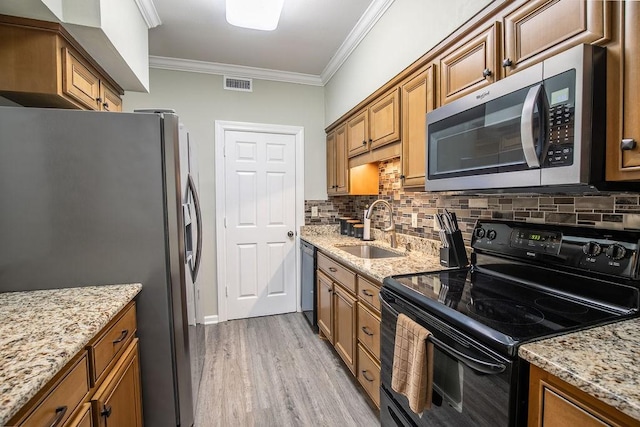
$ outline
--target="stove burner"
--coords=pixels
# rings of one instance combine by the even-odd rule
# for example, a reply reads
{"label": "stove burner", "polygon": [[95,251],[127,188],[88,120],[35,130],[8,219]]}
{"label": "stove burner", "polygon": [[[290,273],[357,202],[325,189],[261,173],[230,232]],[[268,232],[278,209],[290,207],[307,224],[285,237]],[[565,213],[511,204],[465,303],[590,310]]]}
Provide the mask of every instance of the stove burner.
{"label": "stove burner", "polygon": [[470,314],[495,322],[504,323],[515,325],[531,325],[539,323],[544,320],[544,314],[536,308],[520,304],[510,300],[496,299],[489,298],[485,299],[475,299],[467,303],[467,308]]}
{"label": "stove burner", "polygon": [[588,307],[569,302],[560,298],[547,297],[543,297],[535,300],[535,304],[540,307],[544,309],[552,311],[558,313],[563,313],[577,315],[585,314],[589,311]]}

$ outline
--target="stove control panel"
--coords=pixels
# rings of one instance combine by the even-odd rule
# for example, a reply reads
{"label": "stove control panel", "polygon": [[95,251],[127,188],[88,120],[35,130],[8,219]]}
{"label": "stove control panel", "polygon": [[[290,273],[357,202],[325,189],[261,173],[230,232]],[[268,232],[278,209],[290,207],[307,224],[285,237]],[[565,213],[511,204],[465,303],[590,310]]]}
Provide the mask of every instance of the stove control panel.
{"label": "stove control panel", "polygon": [[493,255],[542,263],[548,266],[566,267],[587,272],[593,272],[636,280],[640,278],[639,264],[640,231],[612,230],[543,224],[535,224],[497,220],[478,220],[472,235],[472,247],[476,253],[489,253]]}

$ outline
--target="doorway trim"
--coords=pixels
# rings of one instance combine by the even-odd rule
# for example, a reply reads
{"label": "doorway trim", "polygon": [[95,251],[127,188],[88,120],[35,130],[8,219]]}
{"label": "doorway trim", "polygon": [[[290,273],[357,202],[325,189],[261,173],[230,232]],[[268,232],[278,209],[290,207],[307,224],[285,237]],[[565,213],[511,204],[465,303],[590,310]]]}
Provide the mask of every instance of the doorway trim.
{"label": "doorway trim", "polygon": [[295,241],[296,269],[296,302],[297,312],[301,311],[300,302],[301,285],[300,280],[300,258],[298,249],[299,243],[300,228],[304,223],[304,127],[297,126],[215,120],[215,182],[216,206],[215,211],[216,221],[216,251],[217,273],[218,322],[228,321],[226,289],[227,278],[225,245],[226,241],[225,223],[226,207],[226,188],[225,151],[225,131],[234,131],[283,134],[295,136],[295,146],[296,150],[295,161],[295,229],[296,237]]}

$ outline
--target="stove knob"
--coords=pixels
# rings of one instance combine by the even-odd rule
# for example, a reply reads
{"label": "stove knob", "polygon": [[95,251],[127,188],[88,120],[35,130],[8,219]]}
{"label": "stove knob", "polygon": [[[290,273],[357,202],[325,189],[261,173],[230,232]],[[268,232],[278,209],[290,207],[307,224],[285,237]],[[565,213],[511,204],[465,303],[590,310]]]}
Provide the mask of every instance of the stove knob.
{"label": "stove knob", "polygon": [[483,228],[479,228],[475,230],[475,236],[478,238],[482,238],[484,237],[486,233],[484,229]]}
{"label": "stove knob", "polygon": [[608,247],[606,251],[606,256],[611,259],[616,260],[618,260],[623,259],[626,253],[626,249],[622,246],[618,244],[613,244]]}
{"label": "stove knob", "polygon": [[583,245],[583,251],[586,255],[595,257],[596,256],[600,254],[602,250],[601,246],[598,243],[594,242],[590,242]]}
{"label": "stove knob", "polygon": [[488,230],[487,235],[487,239],[490,240],[494,240],[497,236],[497,232],[494,230]]}

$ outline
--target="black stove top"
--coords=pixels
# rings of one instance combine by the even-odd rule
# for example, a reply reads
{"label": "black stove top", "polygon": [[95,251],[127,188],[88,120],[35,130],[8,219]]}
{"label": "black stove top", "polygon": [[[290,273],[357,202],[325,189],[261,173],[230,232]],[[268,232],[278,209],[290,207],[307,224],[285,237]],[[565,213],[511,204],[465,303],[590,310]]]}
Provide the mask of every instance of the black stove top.
{"label": "black stove top", "polygon": [[[640,300],[637,276],[637,242],[628,245],[622,234],[613,236],[604,232],[584,231],[589,235],[576,238],[577,230],[556,227],[540,229],[527,224],[525,230],[522,223],[484,222],[476,224],[476,229],[487,228],[498,231],[493,240],[474,237],[472,263],[468,268],[394,276],[384,280],[383,289],[427,311],[449,325],[459,329],[503,353],[515,356],[519,343],[619,320],[636,315]],[[593,244],[605,246],[619,245],[628,249],[623,257],[598,258],[604,247],[596,254],[587,252],[584,248],[592,250]],[[534,237],[533,248],[523,241],[523,236]],[[632,232],[629,241],[639,237]],[[548,250],[550,241],[553,245],[553,253]]]}

